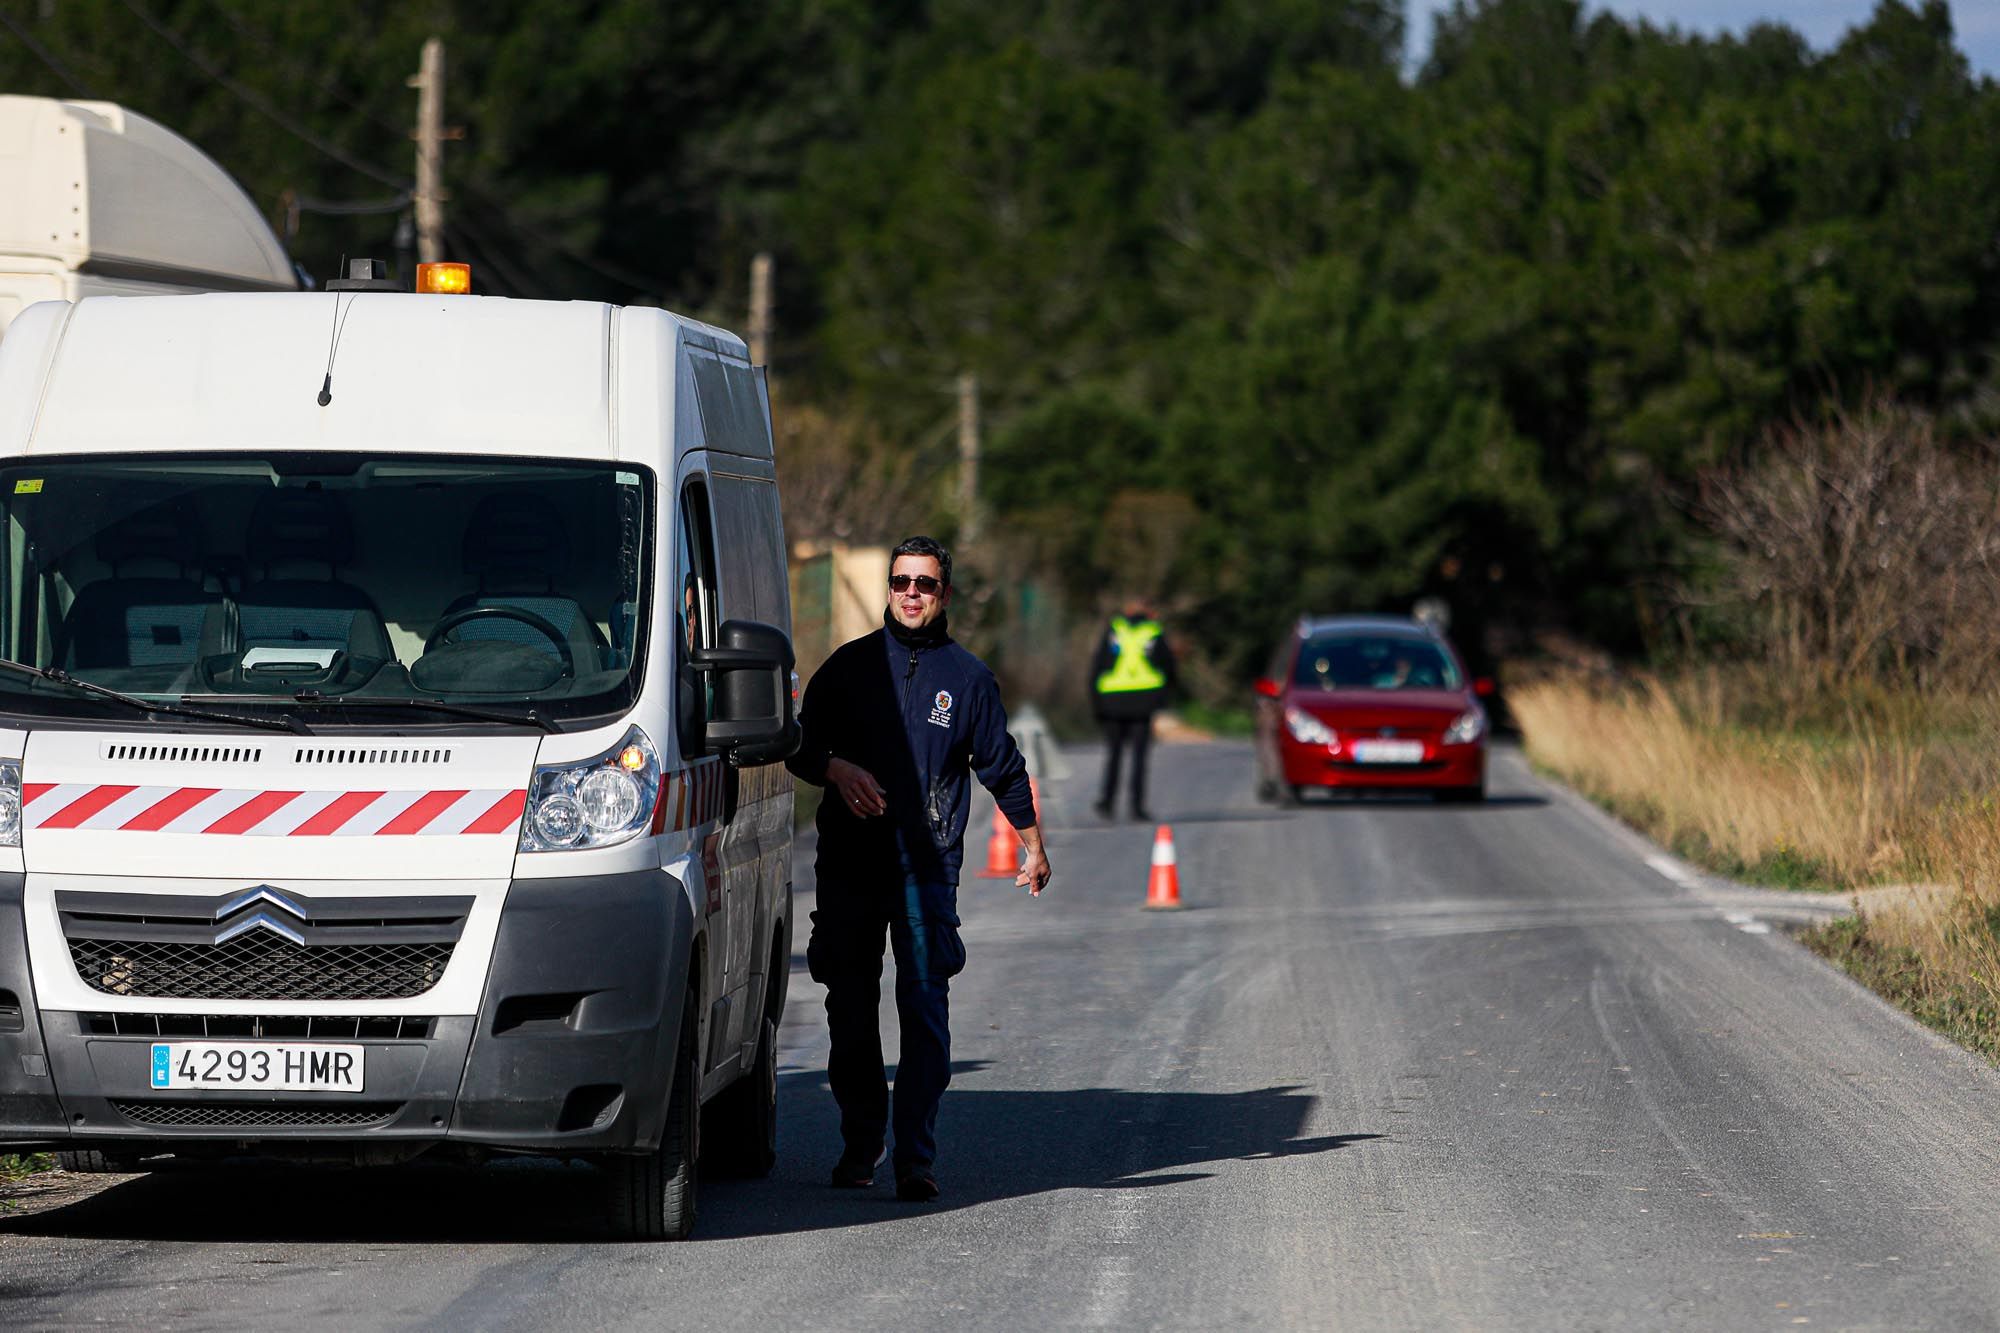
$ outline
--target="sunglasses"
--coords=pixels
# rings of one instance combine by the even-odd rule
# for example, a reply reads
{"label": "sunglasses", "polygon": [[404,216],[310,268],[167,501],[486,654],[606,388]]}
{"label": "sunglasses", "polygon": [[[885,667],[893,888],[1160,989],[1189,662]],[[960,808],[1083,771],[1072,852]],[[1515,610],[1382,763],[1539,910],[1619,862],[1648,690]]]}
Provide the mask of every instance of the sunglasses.
{"label": "sunglasses", "polygon": [[913,576],[905,574],[897,574],[889,576],[888,583],[891,590],[900,593],[906,591],[913,583],[918,592],[927,596],[936,596],[943,587],[939,579],[928,575]]}

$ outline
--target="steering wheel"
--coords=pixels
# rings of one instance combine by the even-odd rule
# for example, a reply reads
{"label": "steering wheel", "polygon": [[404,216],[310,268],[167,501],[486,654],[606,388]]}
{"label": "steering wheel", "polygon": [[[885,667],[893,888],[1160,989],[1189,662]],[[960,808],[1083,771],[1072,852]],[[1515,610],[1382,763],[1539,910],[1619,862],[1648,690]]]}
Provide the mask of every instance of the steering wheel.
{"label": "steering wheel", "polygon": [[501,618],[513,620],[526,625],[545,636],[556,649],[562,665],[561,675],[574,677],[575,673],[574,654],[566,636],[544,617],[523,608],[495,604],[469,607],[443,617],[435,626],[424,646],[425,653],[432,652],[445,642],[452,631],[471,621],[484,618]]}

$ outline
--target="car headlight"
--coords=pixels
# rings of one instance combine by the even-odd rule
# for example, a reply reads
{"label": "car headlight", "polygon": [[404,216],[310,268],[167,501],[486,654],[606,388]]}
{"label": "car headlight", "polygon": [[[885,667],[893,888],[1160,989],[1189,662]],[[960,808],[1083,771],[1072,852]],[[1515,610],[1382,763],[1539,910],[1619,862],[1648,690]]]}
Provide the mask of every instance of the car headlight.
{"label": "car headlight", "polygon": [[1332,746],[1337,743],[1336,733],[1324,722],[1316,716],[1294,706],[1285,708],[1284,719],[1287,731],[1295,741],[1303,744]]}
{"label": "car headlight", "polygon": [[17,847],[21,845],[21,766],[18,760],[0,761],[0,846]]}
{"label": "car headlight", "polygon": [[1482,709],[1475,707],[1458,715],[1443,734],[1442,741],[1446,744],[1467,744],[1477,741],[1486,733],[1487,717]]}
{"label": "car headlight", "polygon": [[518,846],[525,853],[604,847],[627,841],[648,830],[659,798],[662,775],[656,751],[644,733],[635,726],[617,747],[587,761],[536,768]]}

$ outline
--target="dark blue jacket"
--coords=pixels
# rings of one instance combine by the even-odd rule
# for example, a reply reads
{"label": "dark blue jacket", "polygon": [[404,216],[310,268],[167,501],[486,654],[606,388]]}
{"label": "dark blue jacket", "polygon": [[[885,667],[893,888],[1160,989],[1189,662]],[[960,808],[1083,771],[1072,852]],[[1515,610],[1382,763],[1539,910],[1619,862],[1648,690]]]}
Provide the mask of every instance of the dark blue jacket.
{"label": "dark blue jacket", "polygon": [[976,773],[1015,828],[1029,828],[1036,820],[1025,761],[1009,734],[996,680],[984,663],[948,637],[939,622],[917,637],[891,626],[841,646],[813,673],[799,712],[803,740],[789,767],[800,779],[826,787],[829,759],[839,757],[868,771],[886,791],[887,814],[865,819],[856,816],[831,790],[817,812],[819,874],[822,880],[906,875],[955,884],[960,870],[969,802],[968,771]]}

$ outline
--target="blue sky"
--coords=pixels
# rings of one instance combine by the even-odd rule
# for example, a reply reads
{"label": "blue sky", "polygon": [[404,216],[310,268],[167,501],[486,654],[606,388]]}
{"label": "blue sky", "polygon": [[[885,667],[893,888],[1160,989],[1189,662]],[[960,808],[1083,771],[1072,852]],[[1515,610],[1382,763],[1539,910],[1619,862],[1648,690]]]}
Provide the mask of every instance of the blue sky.
{"label": "blue sky", "polygon": [[[1588,0],[1591,11],[1608,10],[1629,18],[1643,18],[1661,27],[1672,26],[1703,33],[1738,32],[1758,21],[1778,21],[1800,32],[1815,50],[1823,51],[1834,45],[1848,28],[1866,21],[1875,8],[1875,0]],[[1957,44],[1967,55],[1975,72],[2000,78],[2000,0],[1953,0],[1951,8]],[[1449,0],[1408,0],[1411,64],[1420,64],[1430,42],[1432,13],[1448,7]]]}

